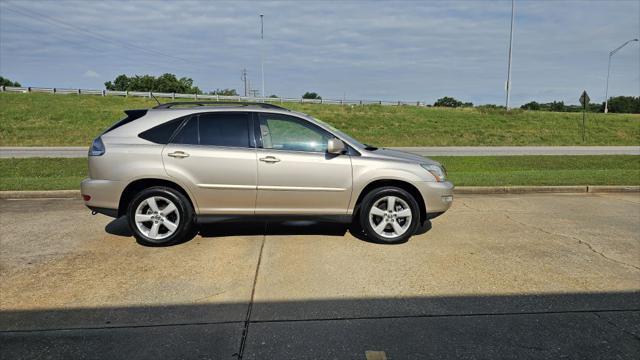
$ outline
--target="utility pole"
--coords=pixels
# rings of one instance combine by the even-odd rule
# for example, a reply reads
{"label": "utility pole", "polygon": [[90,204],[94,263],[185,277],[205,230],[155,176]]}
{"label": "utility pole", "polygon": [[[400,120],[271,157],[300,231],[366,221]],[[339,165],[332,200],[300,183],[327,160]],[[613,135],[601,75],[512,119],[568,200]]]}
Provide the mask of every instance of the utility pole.
{"label": "utility pole", "polygon": [[242,75],[241,80],[243,80],[244,88],[244,94],[245,98],[248,94],[247,81],[247,72],[246,68],[242,70]]}
{"label": "utility pole", "polygon": [[266,97],[265,91],[265,87],[264,66],[264,32],[263,21],[264,15],[260,13],[261,29],[261,67],[262,87],[262,97]]}
{"label": "utility pole", "polygon": [[511,70],[512,54],[513,38],[514,16],[515,0],[512,0],[511,19],[510,34],[509,39],[508,62],[508,70],[506,86],[506,109],[509,110],[510,108],[510,102],[511,80]]}
{"label": "utility pole", "polygon": [[606,84],[605,95],[605,106],[604,113],[608,113],[608,94],[609,80],[611,65],[611,60],[613,55],[628,44],[632,42],[638,42],[639,40],[637,37],[636,39],[632,39],[627,41],[609,53],[608,67]]}

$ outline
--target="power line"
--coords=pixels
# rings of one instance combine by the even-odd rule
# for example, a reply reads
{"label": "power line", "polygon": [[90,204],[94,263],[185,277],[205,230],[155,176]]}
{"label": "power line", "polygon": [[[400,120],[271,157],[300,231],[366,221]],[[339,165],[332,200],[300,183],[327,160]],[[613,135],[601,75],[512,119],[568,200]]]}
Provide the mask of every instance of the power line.
{"label": "power line", "polygon": [[[112,39],[100,34],[87,29],[83,28],[35,11],[18,7],[12,4],[13,8],[5,5],[6,9],[13,12],[30,18],[35,20],[42,21],[43,20],[53,25],[58,26],[62,25],[66,27],[84,32],[84,35],[91,37],[95,39],[108,42],[131,49],[136,50],[150,54],[162,56],[184,62],[188,65],[196,65],[193,60],[191,60],[164,53],[153,49],[144,48],[132,43],[120,40]],[[204,68],[211,69],[210,65],[201,64],[200,66]]]}
{"label": "power line", "polygon": [[[61,36],[54,33],[46,33],[42,31],[37,31],[37,35],[42,35],[43,38],[48,38],[52,37],[60,40],[69,44],[77,46],[84,49],[85,53],[88,50],[92,51],[96,53],[104,50],[89,45],[85,42],[77,41],[72,40],[66,37]],[[11,21],[4,21],[3,24],[10,24],[11,27],[13,27],[28,31],[33,31],[35,30],[16,24]],[[149,64],[161,67],[166,67],[169,65],[158,62],[154,59],[147,59],[144,64]],[[175,64],[170,67],[186,70],[194,70],[185,64]],[[1,43],[0,47],[2,47]]]}
{"label": "power line", "polygon": [[[90,50],[95,52],[99,52],[105,50],[91,46],[85,42],[75,41],[69,38],[58,35],[54,33],[46,33],[43,31],[36,30],[36,33],[44,38],[48,38],[52,37],[60,40],[69,44],[75,45],[79,47],[84,48],[84,50]],[[28,31],[34,31],[34,30],[21,25],[17,24],[12,21],[8,21],[4,20],[2,24],[8,24],[13,27]],[[163,64],[152,59],[147,59],[144,63],[155,65],[161,67],[166,67],[168,64]],[[178,64],[171,66],[175,68],[180,68],[186,70],[194,70],[188,66],[183,66],[187,64]],[[2,47],[1,43],[0,47]]]}

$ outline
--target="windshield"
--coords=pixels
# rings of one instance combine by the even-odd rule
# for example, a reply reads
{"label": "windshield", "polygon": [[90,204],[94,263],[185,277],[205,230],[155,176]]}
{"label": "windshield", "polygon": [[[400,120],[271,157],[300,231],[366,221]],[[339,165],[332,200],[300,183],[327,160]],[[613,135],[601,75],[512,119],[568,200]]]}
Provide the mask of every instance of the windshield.
{"label": "windshield", "polygon": [[342,139],[348,142],[356,147],[361,149],[369,147],[371,147],[362,143],[350,136],[327,123],[314,117],[309,116],[310,118],[319,123],[320,123],[329,129],[336,135]]}

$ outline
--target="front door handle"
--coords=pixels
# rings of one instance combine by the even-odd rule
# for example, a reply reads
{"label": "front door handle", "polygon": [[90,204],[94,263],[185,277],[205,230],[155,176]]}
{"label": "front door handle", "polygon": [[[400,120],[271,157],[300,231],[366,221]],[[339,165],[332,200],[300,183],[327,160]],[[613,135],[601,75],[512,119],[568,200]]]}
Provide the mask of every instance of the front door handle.
{"label": "front door handle", "polygon": [[269,156],[261,158],[259,160],[264,162],[271,163],[275,163],[280,162],[280,159],[277,158],[273,156]]}
{"label": "front door handle", "polygon": [[168,156],[178,158],[184,158],[189,157],[189,154],[182,151],[174,151],[176,152],[168,153]]}

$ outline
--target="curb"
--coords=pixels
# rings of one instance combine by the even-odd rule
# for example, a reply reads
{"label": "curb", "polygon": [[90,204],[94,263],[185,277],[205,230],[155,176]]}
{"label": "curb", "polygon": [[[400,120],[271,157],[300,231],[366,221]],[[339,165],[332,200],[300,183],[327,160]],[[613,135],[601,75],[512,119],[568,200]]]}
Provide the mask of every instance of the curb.
{"label": "curb", "polygon": [[497,186],[493,187],[483,186],[461,186],[454,189],[454,194],[515,194],[538,193],[586,193],[589,186]]}
{"label": "curb", "polygon": [[50,191],[0,191],[0,199],[18,199],[41,198],[81,198],[79,190],[52,190]]}
{"label": "curb", "polygon": [[[640,192],[640,186],[594,186],[586,185],[584,186],[498,186],[494,187],[482,186],[459,186],[454,189],[454,194],[458,195],[463,194],[520,194],[543,193],[635,193]],[[0,191],[0,199],[61,198],[81,198],[79,190],[54,190],[50,191]]]}
{"label": "curb", "polygon": [[454,189],[454,194],[520,194],[543,193],[631,193],[640,192],[640,186],[598,186],[584,185],[582,186],[499,186],[493,187],[477,186],[459,186]]}

